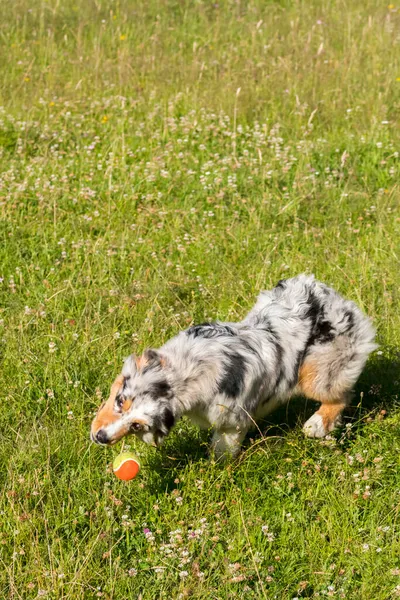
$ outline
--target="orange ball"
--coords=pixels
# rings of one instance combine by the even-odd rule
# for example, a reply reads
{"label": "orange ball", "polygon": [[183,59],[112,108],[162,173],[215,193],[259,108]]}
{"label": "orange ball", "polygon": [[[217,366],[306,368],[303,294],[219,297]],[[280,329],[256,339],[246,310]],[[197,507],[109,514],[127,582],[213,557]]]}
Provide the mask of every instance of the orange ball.
{"label": "orange ball", "polygon": [[138,459],[134,453],[128,452],[123,452],[116,457],[113,462],[113,469],[115,476],[121,480],[128,481],[134,479],[138,474],[140,470],[140,464]]}

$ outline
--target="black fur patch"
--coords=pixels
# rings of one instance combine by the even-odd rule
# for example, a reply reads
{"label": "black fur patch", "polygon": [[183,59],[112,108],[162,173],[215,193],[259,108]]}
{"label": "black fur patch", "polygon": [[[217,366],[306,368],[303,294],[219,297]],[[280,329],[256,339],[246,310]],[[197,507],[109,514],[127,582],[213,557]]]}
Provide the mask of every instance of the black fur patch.
{"label": "black fur patch", "polygon": [[153,369],[158,368],[156,369],[161,368],[161,357],[159,353],[155,350],[151,349],[148,349],[144,351],[143,355],[146,361],[146,363],[144,367],[143,368],[142,373],[144,374],[150,370]]}
{"label": "black fur patch", "polygon": [[163,421],[165,428],[169,431],[173,426],[175,422],[175,419],[173,413],[169,408],[165,408],[163,412]]}
{"label": "black fur patch", "polygon": [[277,335],[274,344],[276,356],[277,372],[277,377],[275,386],[277,387],[283,379],[285,371],[283,363],[283,355],[284,351],[279,339]]}
{"label": "black fur patch", "polygon": [[321,343],[326,343],[331,341],[335,338],[334,331],[332,325],[328,320],[324,320],[317,324],[316,340]]}
{"label": "black fur patch", "polygon": [[283,279],[279,280],[275,287],[276,288],[285,289],[287,287],[286,284],[286,279]]}
{"label": "black fur patch", "polygon": [[317,322],[318,318],[321,314],[321,305],[319,300],[312,290],[309,290],[308,302],[309,308],[306,314],[306,317],[311,319],[312,325],[314,329]]}
{"label": "black fur patch", "polygon": [[224,373],[218,384],[218,391],[225,394],[230,397],[235,398],[240,395],[243,389],[245,375],[246,373],[246,361],[238,352],[232,352],[226,355],[224,369]]}
{"label": "black fur patch", "polygon": [[321,344],[330,342],[336,337],[332,325],[325,317],[324,310],[319,300],[310,289],[308,298],[309,308],[307,312],[307,317],[311,319],[311,332],[308,340],[306,344],[306,350],[311,346],[317,343]]}
{"label": "black fur patch", "polygon": [[289,387],[291,388],[297,384],[299,376],[299,370],[302,363],[305,355],[305,351],[299,351],[297,355],[297,356],[292,376],[289,383]]}
{"label": "black fur patch", "polygon": [[343,332],[344,333],[348,333],[353,329],[354,325],[354,315],[352,311],[348,310],[347,310],[344,315],[344,319],[345,317],[347,319],[347,323],[346,328]]}
{"label": "black fur patch", "polygon": [[194,337],[202,337],[207,339],[223,335],[228,336],[233,336],[237,335],[234,330],[230,327],[226,325],[220,324],[216,322],[206,322],[201,324],[190,327],[187,331],[187,335],[191,335]]}
{"label": "black fur patch", "polygon": [[123,382],[122,390],[123,392],[126,388],[128,383],[131,378],[131,376],[129,375],[127,376],[125,376]]}
{"label": "black fur patch", "polygon": [[187,335],[193,335],[193,337],[195,337],[202,336],[203,330],[204,330],[214,326],[212,322],[203,322],[205,323],[198,324],[190,327],[186,330]]}
{"label": "black fur patch", "polygon": [[154,362],[158,362],[160,359],[160,357],[157,351],[152,349],[146,349],[144,352],[144,356],[149,363]]}
{"label": "black fur patch", "polygon": [[169,407],[166,406],[162,408],[159,414],[154,417],[153,424],[154,429],[164,435],[168,434],[171,429],[175,423],[175,418],[172,411]]}
{"label": "black fur patch", "polygon": [[172,394],[170,384],[166,380],[162,380],[151,384],[148,394],[149,393],[155,401],[161,398],[170,398]]}
{"label": "black fur patch", "polygon": [[334,331],[329,321],[325,320],[316,324],[315,328],[314,333],[311,334],[307,343],[307,348],[315,344],[322,344],[327,343],[332,341],[335,337]]}

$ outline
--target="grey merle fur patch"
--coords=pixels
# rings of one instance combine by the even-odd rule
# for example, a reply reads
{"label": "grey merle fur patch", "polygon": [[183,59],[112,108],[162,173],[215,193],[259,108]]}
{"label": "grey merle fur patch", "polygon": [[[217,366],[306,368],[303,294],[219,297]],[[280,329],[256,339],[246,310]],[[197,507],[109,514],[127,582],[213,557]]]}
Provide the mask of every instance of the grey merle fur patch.
{"label": "grey merle fur patch", "polygon": [[225,353],[223,361],[223,374],[221,378],[218,382],[218,391],[225,394],[229,397],[236,398],[242,391],[244,384],[244,380],[246,372],[246,361],[244,356],[238,352],[231,352],[229,353]]}
{"label": "grey merle fur patch", "polygon": [[197,337],[201,337],[209,339],[215,337],[221,336],[223,335],[232,336],[236,335],[235,331],[228,325],[220,324],[217,322],[206,322],[201,324],[195,325],[191,327],[187,331],[187,335],[191,335],[196,338]]}

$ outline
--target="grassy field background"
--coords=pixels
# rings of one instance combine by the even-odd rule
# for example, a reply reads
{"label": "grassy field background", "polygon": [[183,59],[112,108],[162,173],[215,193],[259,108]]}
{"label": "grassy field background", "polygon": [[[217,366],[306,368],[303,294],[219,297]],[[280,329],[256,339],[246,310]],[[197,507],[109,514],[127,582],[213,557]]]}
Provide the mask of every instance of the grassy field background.
{"label": "grassy field background", "polygon": [[[400,5],[339,0],[282,1],[88,0],[2,0],[0,31],[0,357],[0,483],[0,597],[15,599],[169,599],[334,598],[386,600],[400,596],[400,407],[399,214]],[[207,436],[182,420],[160,452],[128,440],[144,462],[141,476],[127,485],[114,479],[109,464],[118,450],[96,447],[89,442],[89,423],[127,354],[158,345],[187,325],[210,318],[240,319],[261,289],[303,271],[310,272],[362,306],[376,322],[379,346],[361,378],[344,428],[328,441],[304,440],[300,426],[315,408],[300,401],[274,415],[246,440],[242,455],[226,468],[207,460]]]}

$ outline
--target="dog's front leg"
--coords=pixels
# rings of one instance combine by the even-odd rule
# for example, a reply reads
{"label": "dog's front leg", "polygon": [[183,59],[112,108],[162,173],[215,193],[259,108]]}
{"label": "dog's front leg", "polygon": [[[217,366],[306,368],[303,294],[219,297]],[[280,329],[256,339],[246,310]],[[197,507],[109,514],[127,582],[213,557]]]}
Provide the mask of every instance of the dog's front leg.
{"label": "dog's front leg", "polygon": [[241,445],[248,430],[242,429],[217,430],[214,432],[211,445],[211,448],[217,460],[223,458],[226,460],[237,455],[240,451]]}

